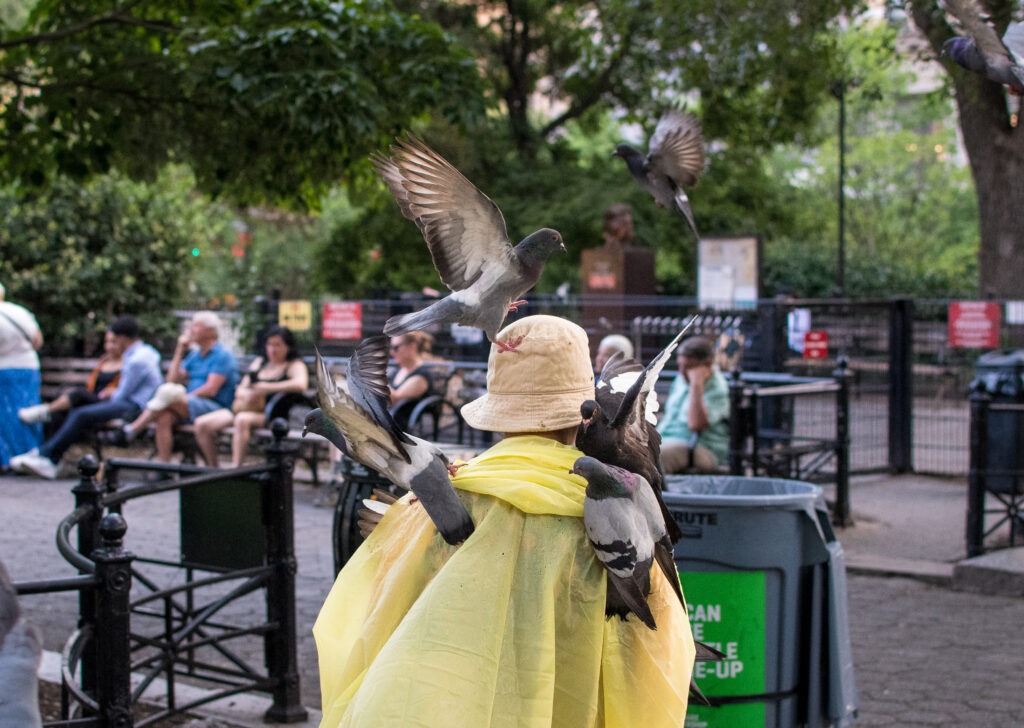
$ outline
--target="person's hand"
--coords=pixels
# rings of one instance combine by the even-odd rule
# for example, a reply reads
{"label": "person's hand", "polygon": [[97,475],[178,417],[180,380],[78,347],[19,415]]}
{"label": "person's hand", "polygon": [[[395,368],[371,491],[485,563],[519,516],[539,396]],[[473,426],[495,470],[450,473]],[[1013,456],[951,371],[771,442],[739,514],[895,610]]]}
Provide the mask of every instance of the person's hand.
{"label": "person's hand", "polygon": [[687,377],[691,386],[695,384],[702,385],[712,376],[712,369],[710,364],[700,364],[686,370]]}
{"label": "person's hand", "polygon": [[192,343],[191,334],[190,330],[187,330],[179,336],[177,342],[178,347],[186,348]]}

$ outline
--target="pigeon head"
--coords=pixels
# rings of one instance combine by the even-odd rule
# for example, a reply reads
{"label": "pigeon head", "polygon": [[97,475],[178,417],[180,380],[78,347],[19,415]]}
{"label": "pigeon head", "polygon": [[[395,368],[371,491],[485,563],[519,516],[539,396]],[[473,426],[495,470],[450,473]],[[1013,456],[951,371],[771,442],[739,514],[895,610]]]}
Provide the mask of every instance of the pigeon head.
{"label": "pigeon head", "polygon": [[580,408],[582,420],[581,426],[585,432],[586,430],[593,420],[594,417],[600,413],[600,407],[596,401],[591,399],[582,403]]}
{"label": "pigeon head", "polygon": [[628,483],[636,477],[618,467],[607,465],[590,456],[582,456],[575,461],[570,473],[583,477],[587,482],[587,498],[598,499],[610,497],[628,497],[629,489]]}
{"label": "pigeon head", "polygon": [[942,48],[941,55],[948,56],[955,62],[961,65],[965,65],[966,59],[970,49],[973,44],[971,40],[963,37],[958,36],[949,39],[945,41]]}
{"label": "pigeon head", "polygon": [[305,420],[302,435],[303,438],[309,433],[317,434],[328,440],[337,447],[343,453],[347,454],[348,450],[344,438],[338,429],[324,414],[321,408],[315,408],[308,413]]}
{"label": "pigeon head", "polygon": [[640,156],[640,152],[630,145],[626,144],[618,144],[612,152],[612,156],[624,159],[628,159],[635,156]]}
{"label": "pigeon head", "polygon": [[561,234],[557,231],[549,228],[542,228],[532,233],[521,241],[515,249],[521,261],[528,266],[541,266],[553,252],[557,250],[567,252],[563,242]]}

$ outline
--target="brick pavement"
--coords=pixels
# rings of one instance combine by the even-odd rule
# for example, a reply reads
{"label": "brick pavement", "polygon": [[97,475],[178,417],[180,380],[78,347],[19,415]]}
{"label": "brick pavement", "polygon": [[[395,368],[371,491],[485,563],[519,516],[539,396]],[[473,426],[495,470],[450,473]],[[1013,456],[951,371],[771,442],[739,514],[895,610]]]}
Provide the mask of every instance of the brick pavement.
{"label": "brick pavement", "polygon": [[[856,574],[849,579],[851,633],[860,710],[855,726],[957,726],[962,728],[1016,726],[1024,721],[1024,599],[964,593],[908,579]],[[950,482],[911,478],[855,482],[852,499],[854,514],[860,523],[839,536],[850,556],[869,560],[873,553],[897,555],[904,548],[917,550],[907,558],[921,558],[933,553],[937,561],[948,560],[963,537],[960,492],[950,493]],[[48,482],[21,476],[0,478],[0,555],[15,580],[71,575],[73,571],[56,553],[54,534],[58,521],[72,509],[71,480]],[[300,621],[299,660],[304,704],[319,707],[318,677],[315,652],[310,629],[332,580],[330,510],[313,507],[315,493],[311,487],[298,482],[295,494],[298,610]],[[175,496],[159,496],[146,503],[134,503],[124,512],[129,528],[125,541],[131,549],[134,539],[145,538],[148,552],[174,553],[177,536]],[[42,629],[46,649],[59,651],[75,623],[76,600],[70,594],[24,598],[24,608]],[[906,529],[924,529],[915,536]],[[226,725],[212,720],[207,727]],[[238,724],[258,724],[245,719]]]}

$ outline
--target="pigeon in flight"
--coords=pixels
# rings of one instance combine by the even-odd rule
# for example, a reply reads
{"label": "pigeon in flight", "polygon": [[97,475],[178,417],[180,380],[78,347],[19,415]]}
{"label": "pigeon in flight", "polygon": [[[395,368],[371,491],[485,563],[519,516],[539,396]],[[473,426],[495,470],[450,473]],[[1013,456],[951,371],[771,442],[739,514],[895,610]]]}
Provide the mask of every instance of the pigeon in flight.
{"label": "pigeon in flight", "polygon": [[642,189],[652,195],[658,205],[684,216],[695,234],[699,238],[688,198],[684,188],[695,186],[703,172],[705,163],[702,132],[698,121],[694,115],[679,109],[674,109],[667,112],[661,117],[649,142],[649,150],[646,156],[629,144],[618,144],[612,155],[622,158]]}
{"label": "pigeon in flight", "polygon": [[595,387],[595,399],[585,401],[581,406],[582,421],[578,428],[575,445],[585,454],[640,475],[651,485],[667,526],[673,544],[683,536],[681,531],[662,500],[660,493],[664,483],[660,451],[661,438],[656,428],[657,400],[654,387],[662,370],[684,334],[694,322],[694,316],[672,341],[644,368],[640,363],[617,352],[604,364]]}
{"label": "pigeon in flight", "polygon": [[525,303],[521,297],[535,285],[549,255],[556,250],[566,250],[559,232],[549,228],[542,228],[530,234],[514,247],[509,240],[504,219],[497,205],[444,159],[416,137],[410,134],[391,147],[391,158],[377,153],[371,156],[376,171],[382,176],[404,216],[416,223],[424,237],[441,280],[454,293],[417,312],[392,317],[385,323],[384,334],[394,336],[440,324],[456,323],[482,329],[490,341],[498,346],[500,351],[515,351],[520,341],[499,341],[495,338],[508,312]]}
{"label": "pigeon in flight", "polygon": [[[584,456],[575,461],[571,472],[584,478],[588,482],[584,504],[584,527],[599,559],[607,571],[608,585],[606,601],[606,616],[619,616],[624,621],[630,613],[636,615],[649,629],[656,629],[656,622],[646,601],[650,591],[650,571],[655,560],[673,588],[684,610],[686,606],[673,557],[673,547],[666,530],[665,523],[653,490],[643,477],[618,467],[604,464],[592,457]],[[696,640],[697,659],[702,661],[723,659],[724,654]],[[704,704],[710,704],[691,677],[690,690],[692,695]]]}
{"label": "pigeon in flight", "polygon": [[388,338],[377,336],[362,341],[350,359],[348,373],[349,395],[338,387],[318,352],[316,358],[318,401],[321,406],[307,414],[303,436],[310,432],[323,436],[351,458],[379,472],[392,482],[409,490],[419,499],[446,542],[455,546],[473,534],[474,524],[450,482],[451,469],[445,455],[432,444],[403,432],[394,421],[387,409],[388,395],[386,376]]}
{"label": "pigeon in flight", "polygon": [[942,53],[964,68],[976,72],[997,83],[1009,86],[1012,92],[1019,95],[1024,94],[1024,24],[1010,21],[1001,40],[997,35],[995,29],[982,18],[983,11],[974,0],[947,0],[950,11],[959,19],[969,37],[958,36],[947,40],[943,45]]}

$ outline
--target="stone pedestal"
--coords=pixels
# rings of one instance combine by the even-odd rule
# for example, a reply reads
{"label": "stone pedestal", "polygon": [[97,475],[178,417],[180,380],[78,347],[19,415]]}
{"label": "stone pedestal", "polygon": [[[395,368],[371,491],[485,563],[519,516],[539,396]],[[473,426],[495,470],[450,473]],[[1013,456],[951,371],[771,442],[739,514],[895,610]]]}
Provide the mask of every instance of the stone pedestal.
{"label": "stone pedestal", "polygon": [[591,336],[594,351],[601,337],[609,333],[621,333],[629,335],[631,322],[635,316],[654,314],[656,307],[653,301],[637,301],[632,298],[656,295],[655,264],[654,250],[630,246],[617,247],[606,246],[601,248],[583,250],[581,260],[581,289],[584,295],[583,306],[583,326]]}

